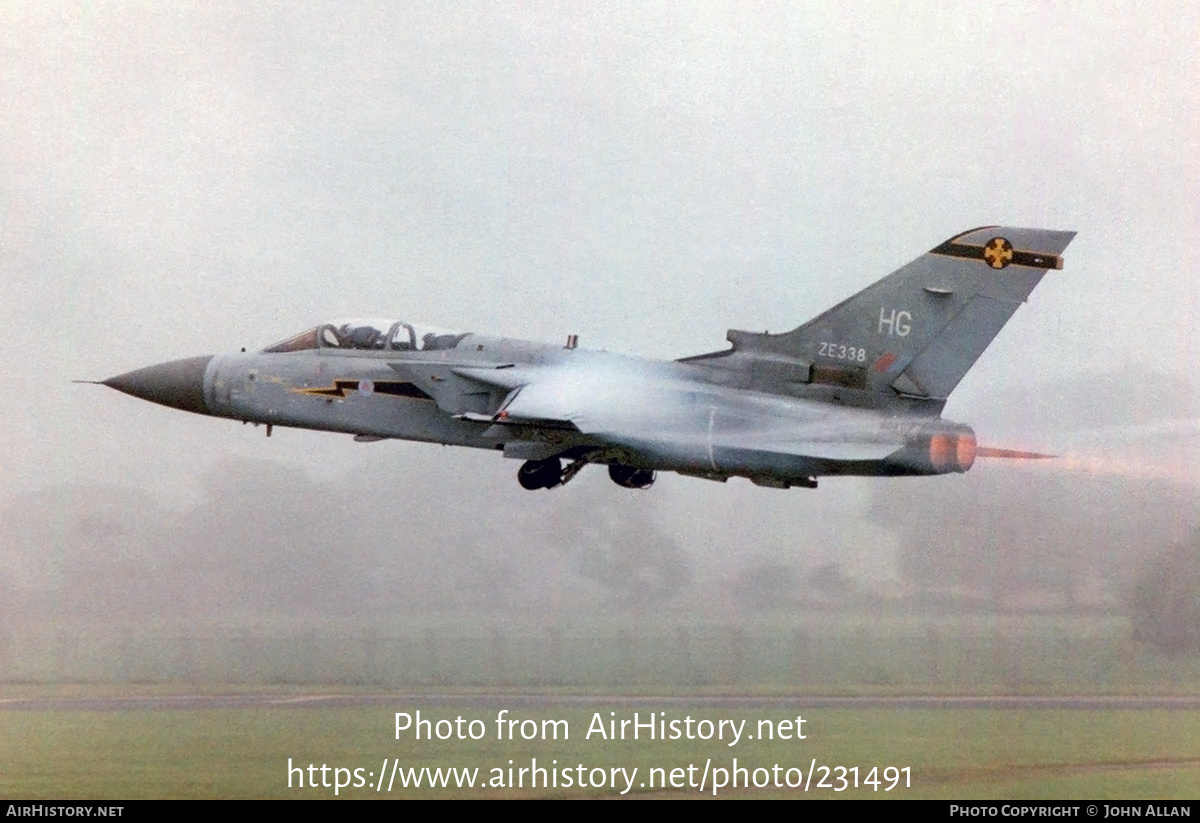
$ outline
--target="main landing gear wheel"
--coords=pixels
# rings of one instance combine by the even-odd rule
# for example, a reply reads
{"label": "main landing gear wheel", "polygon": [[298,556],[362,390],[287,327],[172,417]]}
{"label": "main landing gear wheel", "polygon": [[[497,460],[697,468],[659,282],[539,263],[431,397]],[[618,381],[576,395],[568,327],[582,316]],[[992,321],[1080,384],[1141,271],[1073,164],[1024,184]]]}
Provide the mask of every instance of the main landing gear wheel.
{"label": "main landing gear wheel", "polygon": [[609,464],[608,471],[611,479],[620,486],[633,489],[647,489],[655,482],[656,472],[650,469],[644,469],[621,464]]}
{"label": "main landing gear wheel", "polygon": [[560,485],[563,481],[563,472],[561,462],[557,456],[543,460],[537,461],[532,460],[524,462],[518,471],[518,480],[521,486],[527,490],[548,489]]}

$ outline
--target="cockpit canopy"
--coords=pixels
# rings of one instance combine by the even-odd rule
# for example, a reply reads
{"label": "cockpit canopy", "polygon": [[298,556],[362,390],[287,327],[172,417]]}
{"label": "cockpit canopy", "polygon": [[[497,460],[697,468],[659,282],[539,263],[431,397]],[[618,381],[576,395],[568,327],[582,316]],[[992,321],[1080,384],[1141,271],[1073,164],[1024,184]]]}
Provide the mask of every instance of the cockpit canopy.
{"label": "cockpit canopy", "polygon": [[322,348],[349,350],[382,351],[423,351],[452,349],[467,335],[433,327],[385,319],[354,318],[337,320],[317,326],[264,349],[265,353],[280,353]]}

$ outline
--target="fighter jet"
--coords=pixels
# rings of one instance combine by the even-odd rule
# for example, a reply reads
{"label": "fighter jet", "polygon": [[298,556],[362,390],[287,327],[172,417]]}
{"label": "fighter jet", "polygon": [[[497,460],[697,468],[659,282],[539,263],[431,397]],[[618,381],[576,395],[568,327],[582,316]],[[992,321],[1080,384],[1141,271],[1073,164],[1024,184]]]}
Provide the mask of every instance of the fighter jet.
{"label": "fighter jet", "polygon": [[819,476],[916,476],[966,472],[978,457],[1038,458],[1046,455],[978,446],[971,427],[941,418],[948,396],[1048,270],[1063,268],[1061,256],[1075,232],[989,226],[957,235],[803,325],[781,334],[728,330],[729,349],[664,362],[579,348],[573,334],[564,346],[447,330],[394,319],[343,319],[318,325],[257,352],[194,357],[142,368],[101,382],[122,392],[173,408],[272,427],[287,426],[352,434],[357,441],[400,439],[491,449],[522,462],[516,476],[526,490],[549,489],[568,483],[587,464],[606,465],[612,481],[631,489],[649,488],[660,470],[719,481],[741,476],[760,486],[816,488]]}

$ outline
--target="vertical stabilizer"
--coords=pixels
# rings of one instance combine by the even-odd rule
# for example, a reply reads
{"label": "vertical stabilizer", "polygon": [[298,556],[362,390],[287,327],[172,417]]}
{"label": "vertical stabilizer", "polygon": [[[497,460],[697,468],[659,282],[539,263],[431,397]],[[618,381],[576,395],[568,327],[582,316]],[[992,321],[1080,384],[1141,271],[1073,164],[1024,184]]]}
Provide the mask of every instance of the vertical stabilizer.
{"label": "vertical stabilizer", "polygon": [[[1075,232],[995,226],[975,229],[953,237],[879,281],[790,332],[774,335],[730,330],[729,338],[739,361],[790,364],[791,379],[804,372],[808,383],[830,383],[863,391],[943,402],[1047,271],[1062,268],[1061,254],[1075,236]],[[713,357],[688,358],[694,362]]]}

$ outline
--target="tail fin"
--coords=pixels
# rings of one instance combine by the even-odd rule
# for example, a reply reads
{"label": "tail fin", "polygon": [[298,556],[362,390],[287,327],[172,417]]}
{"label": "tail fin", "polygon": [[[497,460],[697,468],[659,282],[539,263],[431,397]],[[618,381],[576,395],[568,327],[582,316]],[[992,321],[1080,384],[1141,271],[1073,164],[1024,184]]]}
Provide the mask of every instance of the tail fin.
{"label": "tail fin", "polygon": [[[955,236],[869,287],[788,333],[773,335],[730,330],[728,337],[734,349],[726,355],[741,353],[751,361],[770,360],[777,375],[785,360],[808,370],[808,383],[827,383],[874,392],[943,402],[1048,270],[1062,268],[1061,254],[1076,234],[1072,232],[1010,227],[981,227]],[[706,360],[712,355],[687,360]]]}

